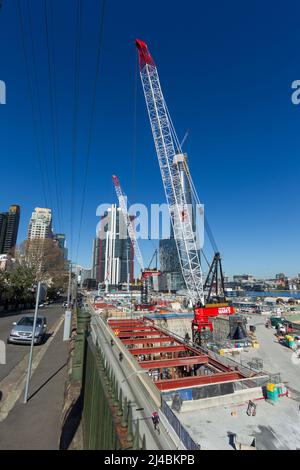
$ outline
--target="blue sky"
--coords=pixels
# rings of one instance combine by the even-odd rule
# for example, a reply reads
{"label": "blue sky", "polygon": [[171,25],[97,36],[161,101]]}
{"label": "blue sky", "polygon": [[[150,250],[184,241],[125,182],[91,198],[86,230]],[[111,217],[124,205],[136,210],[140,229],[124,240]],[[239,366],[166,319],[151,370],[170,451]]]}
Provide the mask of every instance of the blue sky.
{"label": "blue sky", "polygon": [[[78,260],[83,265],[90,266],[92,243],[97,223],[96,210],[98,204],[116,201],[110,175],[117,174],[130,201],[147,204],[164,202],[164,194],[140,81],[136,74],[136,54],[134,42],[136,38],[145,39],[158,67],[163,90],[180,139],[189,128],[190,134],[184,149],[188,153],[191,172],[221,253],[226,274],[250,272],[258,276],[269,276],[282,271],[290,275],[300,272],[299,255],[299,192],[300,106],[293,105],[290,98],[292,81],[300,78],[299,45],[299,2],[243,1],[188,2],[154,1],[148,4],[138,1],[107,0],[95,123],[90,159],[87,191]],[[30,215],[34,207],[45,205],[38,163],[16,0],[5,1],[0,16],[0,78],[7,84],[7,105],[0,108],[1,170],[1,187],[0,210],[6,210],[9,204],[16,203],[22,206],[19,243],[25,238]],[[55,52],[58,126],[59,130],[59,170],[62,198],[62,224],[58,221],[53,164],[51,116],[43,4],[43,0],[29,0],[31,7],[45,148],[44,173],[47,164],[50,184],[47,197],[52,203],[55,230],[66,232],[70,246],[70,211],[75,29],[76,0],[53,1],[53,24],[50,33]],[[76,252],[86,156],[101,2],[90,0],[84,2],[80,76],[78,152],[74,206],[76,212],[73,234],[73,260]],[[25,25],[25,45],[29,54],[30,41],[26,0],[21,0],[23,20]],[[155,243],[145,241],[141,245],[145,259],[150,259]],[[32,56],[28,54],[29,65],[32,72]],[[36,109],[37,94],[35,89],[34,96]]]}

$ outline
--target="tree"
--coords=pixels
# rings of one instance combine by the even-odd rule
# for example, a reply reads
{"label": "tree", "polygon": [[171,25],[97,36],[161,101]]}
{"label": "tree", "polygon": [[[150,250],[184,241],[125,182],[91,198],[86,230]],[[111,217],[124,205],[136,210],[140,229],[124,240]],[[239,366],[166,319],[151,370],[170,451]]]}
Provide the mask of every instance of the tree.
{"label": "tree", "polygon": [[10,305],[17,307],[20,305],[34,304],[37,283],[40,281],[46,286],[49,291],[48,297],[52,299],[56,298],[57,292],[65,290],[68,282],[68,274],[65,269],[63,253],[57,244],[50,238],[45,240],[34,240],[25,242],[16,250],[11,264],[9,270],[4,272],[0,271],[0,301],[5,304],[6,308]]}
{"label": "tree", "polygon": [[2,271],[1,269],[0,274],[0,304],[2,304],[5,299],[5,297],[7,289],[7,278],[6,274],[4,270]]}

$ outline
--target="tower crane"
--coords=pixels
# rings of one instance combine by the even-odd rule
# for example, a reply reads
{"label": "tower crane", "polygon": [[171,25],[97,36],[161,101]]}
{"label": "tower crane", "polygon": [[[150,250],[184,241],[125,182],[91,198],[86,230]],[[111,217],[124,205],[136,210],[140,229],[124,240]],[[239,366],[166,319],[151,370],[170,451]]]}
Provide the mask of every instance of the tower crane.
{"label": "tower crane", "polygon": [[[200,250],[198,249],[193,218],[193,212],[183,184],[182,175],[186,177],[189,183],[194,203],[199,204],[199,199],[188,167],[186,154],[183,154],[167,105],[162,92],[157,67],[149,51],[146,43],[140,40],[136,40],[136,46],[138,51],[141,80],[145,98],[158,160],[167,201],[181,268],[189,298],[194,308],[194,319],[192,323],[193,339],[198,341],[204,329],[212,331],[212,324],[208,318],[221,314],[229,314],[234,313],[233,307],[227,304],[224,297],[218,293],[218,267],[222,261],[219,254],[215,249],[215,255],[207,279],[203,283],[203,275],[200,260]],[[213,303],[208,303],[212,298],[212,290],[215,286],[217,295]],[[205,287],[209,288],[209,296],[205,299]],[[223,276],[221,266],[219,270],[221,274],[223,284]]]}
{"label": "tower crane", "polygon": [[141,293],[141,303],[137,306],[137,310],[154,310],[156,306],[149,301],[149,284],[150,278],[156,276],[161,275],[157,268],[151,269],[152,259],[150,262],[149,267],[145,268],[143,258],[137,241],[134,227],[130,216],[127,210],[127,199],[125,194],[124,194],[117,176],[113,175],[112,177],[113,181],[120,207],[124,220],[131,242],[136,258],[141,269],[142,288]]}

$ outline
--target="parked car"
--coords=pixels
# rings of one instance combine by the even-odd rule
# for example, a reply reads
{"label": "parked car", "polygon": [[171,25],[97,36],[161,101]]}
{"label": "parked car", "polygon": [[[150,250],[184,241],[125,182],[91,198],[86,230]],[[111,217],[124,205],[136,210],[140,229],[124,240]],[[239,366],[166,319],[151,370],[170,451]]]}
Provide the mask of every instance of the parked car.
{"label": "parked car", "polygon": [[[9,343],[26,344],[30,344],[32,339],[34,319],[34,315],[23,316],[18,322],[13,322],[13,327],[9,335],[7,342]],[[37,318],[35,336],[34,340],[34,344],[37,345],[42,343],[45,337],[47,329],[47,322],[46,317],[42,316],[38,316]]]}

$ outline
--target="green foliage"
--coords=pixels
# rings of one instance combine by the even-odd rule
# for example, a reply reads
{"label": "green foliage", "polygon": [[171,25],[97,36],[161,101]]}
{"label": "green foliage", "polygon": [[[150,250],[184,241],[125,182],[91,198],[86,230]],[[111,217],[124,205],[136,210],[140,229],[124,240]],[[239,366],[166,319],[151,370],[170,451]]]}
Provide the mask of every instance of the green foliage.
{"label": "green foliage", "polygon": [[21,264],[17,264],[12,270],[6,273],[6,292],[5,292],[7,303],[13,305],[32,303],[34,302],[35,291],[36,281],[36,272],[35,267]]}
{"label": "green foliage", "polygon": [[7,271],[0,271],[0,303],[7,308],[10,305],[17,307],[20,305],[34,305],[36,292],[36,287],[39,280],[47,287],[47,296],[50,301],[55,299],[58,291],[64,291],[68,283],[68,274],[64,268],[64,262],[61,250],[56,246],[52,240],[48,240],[42,244],[28,245],[28,241],[24,243],[20,250],[15,253],[14,258]]}

